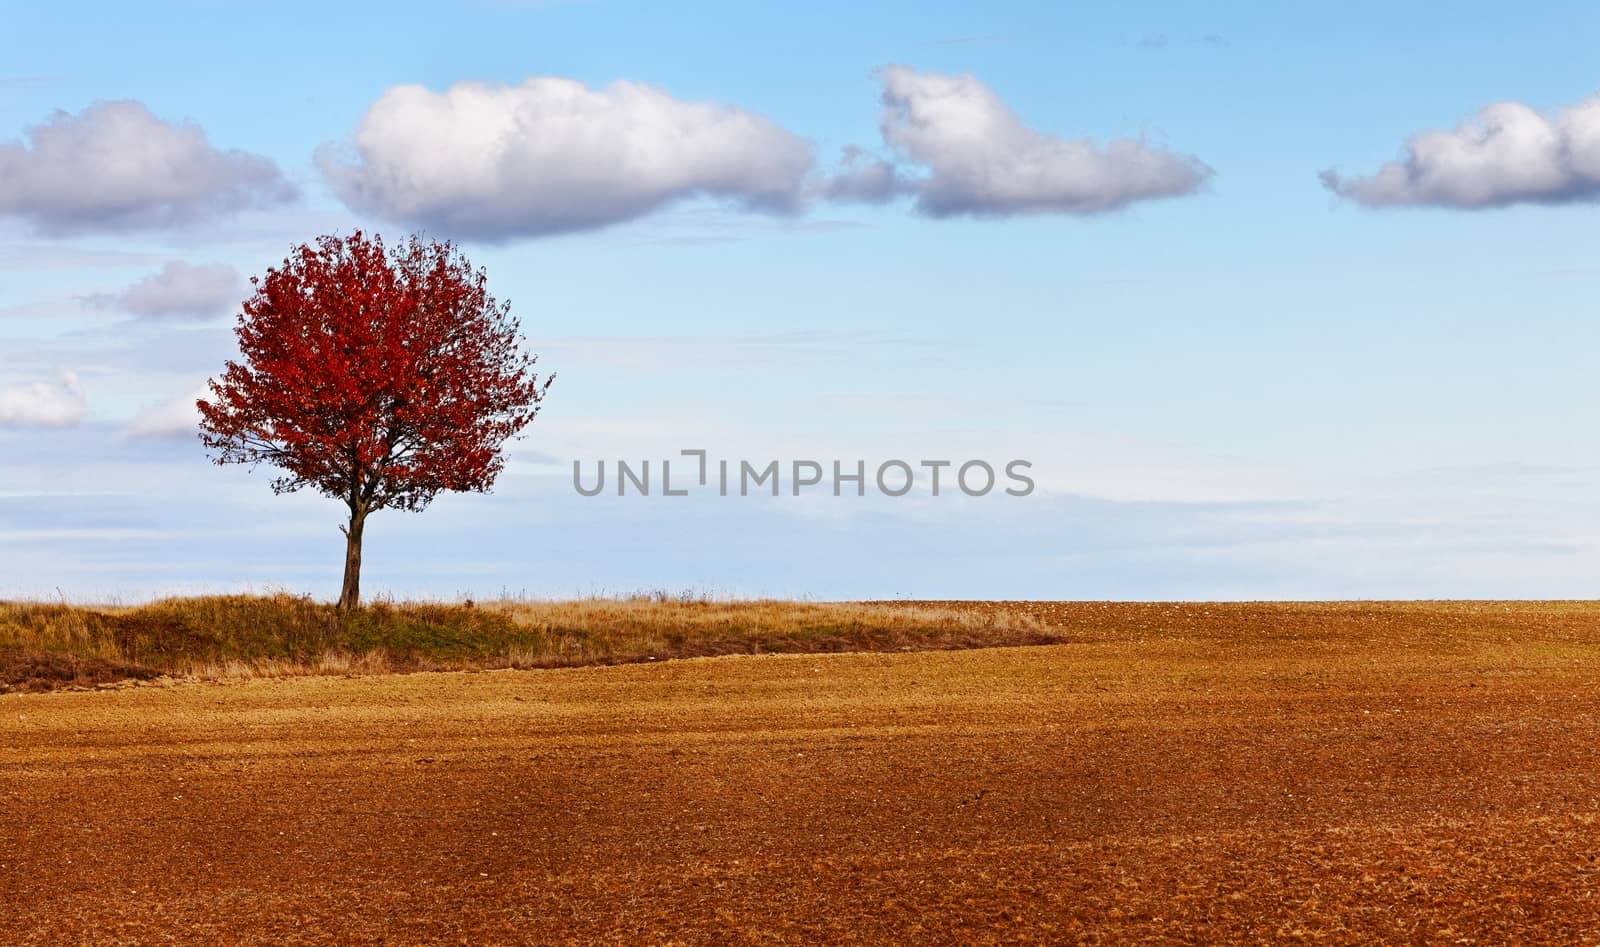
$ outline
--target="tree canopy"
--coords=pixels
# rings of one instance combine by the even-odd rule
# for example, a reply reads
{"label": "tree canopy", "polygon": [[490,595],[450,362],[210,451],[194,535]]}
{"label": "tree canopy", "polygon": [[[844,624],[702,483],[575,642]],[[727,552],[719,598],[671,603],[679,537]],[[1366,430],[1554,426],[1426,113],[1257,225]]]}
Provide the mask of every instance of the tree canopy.
{"label": "tree canopy", "polygon": [[198,401],[202,440],[217,463],[269,464],[283,471],[271,484],[278,494],[311,487],[346,504],[349,510],[346,582],[340,605],[354,606],[358,600],[360,537],[366,515],[383,508],[423,511],[441,491],[488,492],[504,465],[502,446],[532,422],[554,376],[542,379],[532,370],[537,357],[522,350],[519,321],[487,291],[487,278],[452,244],[411,236],[402,246],[386,247],[381,237],[357,231],[349,237],[325,236],[293,250],[282,264],[251,280],[253,293],[244,303],[235,328],[241,356],[210,382],[210,397]]}

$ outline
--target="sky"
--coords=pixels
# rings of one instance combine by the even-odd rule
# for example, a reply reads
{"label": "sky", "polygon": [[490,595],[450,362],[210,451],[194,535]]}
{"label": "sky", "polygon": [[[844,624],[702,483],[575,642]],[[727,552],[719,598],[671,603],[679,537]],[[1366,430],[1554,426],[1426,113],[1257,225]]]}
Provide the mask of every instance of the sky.
{"label": "sky", "polygon": [[[193,401],[236,350],[231,329],[249,284],[301,242],[354,230],[455,240],[522,321],[529,348],[558,379],[489,495],[444,495],[422,514],[382,510],[367,524],[363,591],[405,599],[689,592],[722,596],[1142,599],[1590,598],[1600,575],[1600,391],[1593,382],[1600,175],[1600,9],[1589,3],[1429,4],[1129,3],[646,4],[587,0],[265,4],[231,0],[0,5],[0,597],[125,603],[174,594],[285,590],[330,599],[339,591],[342,505],[311,493],[273,496],[270,470],[214,466],[196,437]],[[580,495],[572,470],[670,460],[676,482],[693,448],[730,461],[867,465],[868,496],[821,487],[779,495]],[[981,497],[932,486],[923,459],[992,464],[1002,484]],[[917,472],[909,494],[886,497],[869,479],[880,463],[898,458]],[[1004,465],[1024,459],[1034,489],[1006,495]]]}

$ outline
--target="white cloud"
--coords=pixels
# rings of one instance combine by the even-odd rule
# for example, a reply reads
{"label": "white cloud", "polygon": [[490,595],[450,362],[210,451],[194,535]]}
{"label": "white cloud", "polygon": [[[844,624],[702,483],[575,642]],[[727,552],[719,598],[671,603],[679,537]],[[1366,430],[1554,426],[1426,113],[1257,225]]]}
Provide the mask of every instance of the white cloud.
{"label": "white cloud", "polygon": [[322,148],[317,161],[340,198],[352,208],[461,236],[500,239],[594,229],[633,219],[683,198],[702,196],[724,199],[751,211],[786,212],[797,208],[814,162],[812,144],[757,114],[728,105],[680,101],[658,87],[621,80],[598,90],[564,78],[531,78],[514,87],[462,82],[439,94],[417,85],[391,87],[368,109],[350,143]]}
{"label": "white cloud", "polygon": [[95,305],[117,309],[146,318],[204,318],[221,314],[240,301],[241,281],[237,270],[225,264],[194,265],[173,261],[166,264],[162,269],[116,294],[100,294],[89,297]]}
{"label": "white cloud", "polygon": [[0,388],[0,427],[47,427],[58,428],[75,426],[83,420],[88,410],[83,389],[75,373],[65,370],[58,385],[39,382],[28,385]]}
{"label": "white cloud", "polygon": [[138,438],[173,438],[193,436],[197,433],[200,418],[196,405],[197,400],[211,396],[207,385],[200,385],[180,397],[173,400],[147,406],[138,412],[124,430],[128,436]]}
{"label": "white cloud", "polygon": [[278,206],[294,200],[298,193],[270,159],[240,151],[215,149],[197,124],[164,122],[136,101],[97,102],[76,115],[60,112],[28,130],[26,141],[0,142],[0,214],[20,217],[42,233],[59,234],[162,228],[210,219],[242,210]]}
{"label": "white cloud", "polygon": [[1345,177],[1331,169],[1319,175],[1330,190],[1367,207],[1430,206],[1461,208],[1489,208],[1521,203],[1565,203],[1593,201],[1600,197],[1600,95],[1551,116],[1517,102],[1492,103],[1450,131],[1427,130],[1408,139],[1402,159],[1385,163],[1370,177]]}
{"label": "white cloud", "polygon": [[897,182],[895,188],[915,194],[918,210],[936,217],[957,215],[1000,216],[1036,213],[1094,213],[1116,210],[1136,201],[1192,194],[1210,178],[1212,170],[1196,158],[1158,149],[1136,139],[1114,139],[1101,146],[1087,139],[1066,139],[1031,129],[988,87],[970,74],[950,75],[920,72],[905,66],[888,66],[879,71],[885,109],[880,126],[884,142],[909,165],[922,167],[925,176]]}

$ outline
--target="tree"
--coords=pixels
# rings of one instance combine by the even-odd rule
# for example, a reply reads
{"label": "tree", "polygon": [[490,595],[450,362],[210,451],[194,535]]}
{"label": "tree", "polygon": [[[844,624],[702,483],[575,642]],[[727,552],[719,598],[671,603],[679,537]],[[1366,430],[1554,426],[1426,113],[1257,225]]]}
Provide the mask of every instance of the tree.
{"label": "tree", "polygon": [[347,505],[345,571],[338,607],[345,612],[358,606],[363,531],[367,515],[385,507],[420,512],[442,491],[488,492],[504,464],[501,447],[533,421],[554,375],[542,381],[532,370],[536,357],[521,350],[520,322],[486,290],[486,278],[452,245],[411,236],[404,245],[387,249],[381,237],[358,232],[347,238],[330,235],[294,249],[281,265],[250,281],[254,292],[244,303],[235,328],[242,360],[227,362],[221,376],[209,382],[210,398],[199,400],[201,438],[216,463],[271,464],[285,472],[271,486],[279,494],[310,487]]}

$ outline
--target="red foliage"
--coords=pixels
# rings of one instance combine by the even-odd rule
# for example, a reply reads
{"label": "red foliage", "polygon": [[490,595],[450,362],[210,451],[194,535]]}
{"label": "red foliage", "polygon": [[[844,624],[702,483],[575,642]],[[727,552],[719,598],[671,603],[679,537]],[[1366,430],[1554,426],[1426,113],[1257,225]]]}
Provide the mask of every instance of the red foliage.
{"label": "red foliage", "polygon": [[535,357],[520,351],[519,322],[486,291],[486,278],[451,243],[427,242],[415,236],[393,249],[359,231],[347,238],[326,236],[294,250],[282,265],[251,281],[255,292],[244,304],[236,330],[242,358],[210,384],[211,398],[198,401],[202,439],[218,464],[267,462],[285,471],[272,485],[280,494],[310,486],[349,505],[353,532],[370,511],[388,507],[422,511],[440,491],[488,491],[503,466],[502,445],[533,420],[552,377],[542,381],[532,370]]}

